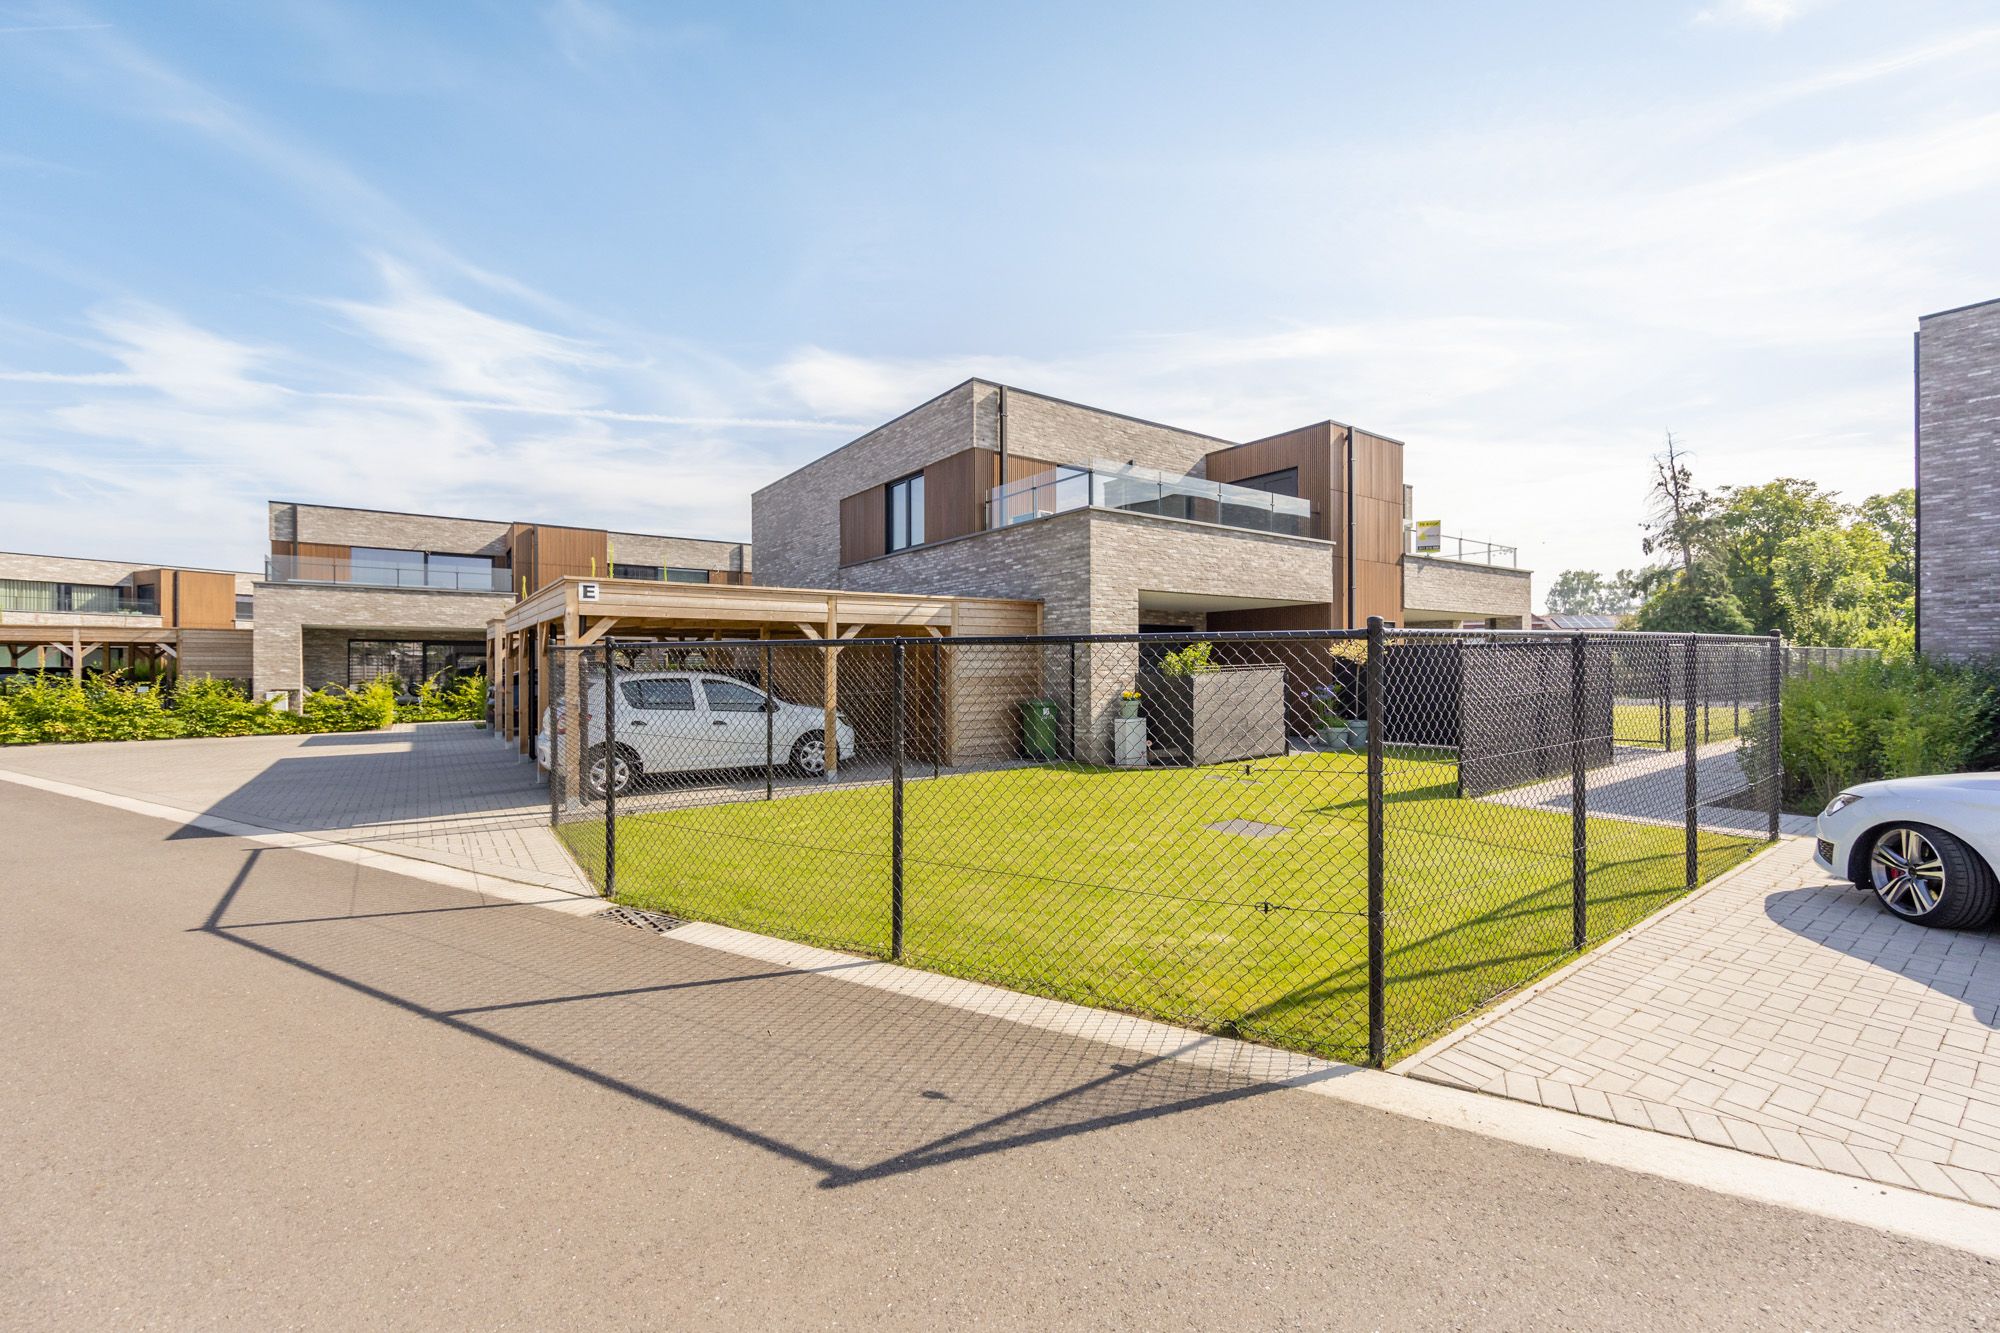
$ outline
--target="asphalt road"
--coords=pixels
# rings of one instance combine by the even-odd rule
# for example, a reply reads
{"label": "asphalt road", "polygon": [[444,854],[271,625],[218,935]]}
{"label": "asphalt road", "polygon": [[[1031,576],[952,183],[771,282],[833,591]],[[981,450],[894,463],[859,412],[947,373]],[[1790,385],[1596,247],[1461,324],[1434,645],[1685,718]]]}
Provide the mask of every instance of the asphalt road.
{"label": "asphalt road", "polygon": [[277,1327],[1720,1328],[1971,1327],[2000,1320],[2000,1267],[1965,1254],[1740,1200],[886,994],[823,976],[782,972],[610,922],[500,904],[386,872],[246,843],[19,787],[0,786],[7,910],[0,953],[0,1324],[19,1328]]}

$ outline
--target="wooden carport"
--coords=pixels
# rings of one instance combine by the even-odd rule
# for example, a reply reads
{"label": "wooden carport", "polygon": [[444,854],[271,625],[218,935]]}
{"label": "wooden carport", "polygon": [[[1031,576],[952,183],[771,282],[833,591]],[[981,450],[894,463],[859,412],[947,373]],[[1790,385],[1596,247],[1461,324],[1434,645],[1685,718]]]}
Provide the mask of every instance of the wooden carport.
{"label": "wooden carport", "polygon": [[82,680],[84,659],[99,648],[126,647],[133,658],[145,656],[152,666],[156,680],[166,660],[176,657],[180,631],[173,628],[93,623],[26,623],[10,620],[0,624],[0,646],[12,650],[45,649],[63,654],[73,679]]}
{"label": "wooden carport", "polygon": [[[712,640],[840,640],[1037,634],[1041,627],[1041,602],[1026,600],[755,586],[729,586],[568,577],[551,582],[514,605],[488,626],[489,679],[494,683],[497,728],[524,753],[533,753],[536,727],[546,705],[549,652],[558,645],[583,646],[607,641]],[[838,648],[820,652],[827,734],[832,736],[839,691]],[[837,767],[837,755],[829,752],[830,769]]]}

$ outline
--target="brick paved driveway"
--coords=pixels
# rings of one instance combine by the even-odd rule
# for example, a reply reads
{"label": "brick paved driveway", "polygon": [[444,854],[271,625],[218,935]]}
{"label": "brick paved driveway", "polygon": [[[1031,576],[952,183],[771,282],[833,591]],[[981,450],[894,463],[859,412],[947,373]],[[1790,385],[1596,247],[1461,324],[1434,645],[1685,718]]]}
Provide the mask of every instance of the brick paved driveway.
{"label": "brick paved driveway", "polygon": [[1866,895],[1816,869],[1806,840],[1792,840],[1599,950],[1523,997],[1404,1063],[1403,1073],[1826,1168],[1891,1184],[2000,1207],[2000,934],[1933,931],[1891,918]]}
{"label": "brick paved driveway", "polygon": [[549,828],[548,792],[532,763],[495,735],[466,723],[403,724],[381,732],[0,747],[0,769],[283,832],[302,834],[550,888],[587,893]]}

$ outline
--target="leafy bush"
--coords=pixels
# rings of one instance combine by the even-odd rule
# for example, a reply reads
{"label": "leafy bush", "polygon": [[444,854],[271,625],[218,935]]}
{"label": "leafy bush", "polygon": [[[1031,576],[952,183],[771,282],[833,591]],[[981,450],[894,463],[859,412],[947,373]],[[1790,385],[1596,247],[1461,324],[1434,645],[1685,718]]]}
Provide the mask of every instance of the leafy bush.
{"label": "leafy bush", "polygon": [[306,730],[321,732],[351,732],[386,728],[397,720],[396,694],[393,682],[384,676],[353,687],[332,686],[307,693],[300,714],[309,725]]}
{"label": "leafy bush", "polygon": [[66,675],[46,673],[14,679],[0,699],[0,743],[72,742],[169,738],[183,734],[182,723],[165,706],[165,696],[156,689],[136,687],[114,676],[90,677],[78,682]]}
{"label": "leafy bush", "polygon": [[1205,640],[1190,644],[1182,649],[1164,655],[1159,662],[1159,671],[1168,676],[1187,676],[1211,672],[1219,669],[1213,661],[1212,644]]}
{"label": "leafy bush", "polygon": [[[2000,674],[1990,667],[1908,658],[1856,662],[1786,680],[1782,693],[1782,755],[1787,803],[1822,805],[1844,788],[1863,781],[2000,766]],[[1747,766],[1753,781],[1768,772],[1766,728],[1752,725]]]}
{"label": "leafy bush", "polygon": [[417,722],[483,720],[485,716],[487,685],[483,674],[460,675],[450,687],[442,686],[440,673],[421,683],[416,701],[398,705],[396,716],[398,721]]}
{"label": "leafy bush", "polygon": [[241,688],[229,681],[206,677],[199,677],[177,681],[171,693],[172,710],[183,726],[182,735],[203,737],[293,733],[308,729],[304,720],[293,714],[276,709],[270,702],[250,700]]}

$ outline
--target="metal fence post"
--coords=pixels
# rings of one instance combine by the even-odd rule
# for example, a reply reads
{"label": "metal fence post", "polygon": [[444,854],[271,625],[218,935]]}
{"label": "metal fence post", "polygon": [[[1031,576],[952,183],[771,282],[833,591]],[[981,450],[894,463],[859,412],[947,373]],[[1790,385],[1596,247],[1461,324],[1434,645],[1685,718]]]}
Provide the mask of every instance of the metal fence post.
{"label": "metal fence post", "polygon": [[1587,723],[1586,694],[1586,639],[1578,632],[1571,641],[1571,715],[1570,719],[1572,835],[1572,947],[1580,951],[1587,941],[1587,798],[1585,736]]}
{"label": "metal fence post", "polygon": [[1697,658],[1699,650],[1699,638],[1690,634],[1686,641],[1686,657],[1683,673],[1683,709],[1685,766],[1684,775],[1685,831],[1685,875],[1687,889],[1692,890],[1698,884],[1698,820],[1697,733],[1695,707],[1695,696],[1698,678]]}
{"label": "metal fence post", "polygon": [[939,777],[941,772],[941,758],[947,735],[946,720],[944,715],[942,678],[944,666],[942,655],[942,639],[933,638],[931,648],[932,669],[930,686],[933,723],[933,778]]}
{"label": "metal fence post", "polygon": [[1775,630],[1771,632],[1767,668],[1767,686],[1769,693],[1767,735],[1771,791],[1768,808],[1768,839],[1774,842],[1780,837],[1783,790],[1782,739],[1782,693],[1785,677],[1785,648],[1780,632]]}
{"label": "metal fence post", "polygon": [[[618,753],[615,723],[615,687],[611,646],[607,643],[603,650],[605,753],[605,854],[604,897],[615,898],[616,868],[616,814]],[[582,661],[578,653],[576,668],[581,671]],[[582,757],[587,762],[587,751]]]}
{"label": "metal fence post", "polygon": [[899,641],[893,648],[894,673],[891,738],[892,764],[891,843],[891,960],[899,960],[903,957],[904,927],[904,788],[906,673],[905,645]]}
{"label": "metal fence post", "polygon": [[1067,718],[1068,744],[1068,757],[1072,763],[1077,760],[1077,718],[1076,713],[1077,691],[1077,645],[1073,638],[1068,645],[1068,714]]}
{"label": "metal fence post", "polygon": [[1383,733],[1384,705],[1384,622],[1380,616],[1371,616],[1367,623],[1367,647],[1364,671],[1364,689],[1367,726],[1367,887],[1369,1064],[1381,1067],[1386,1060],[1386,948],[1385,933]]}
{"label": "metal fence post", "polygon": [[766,771],[765,775],[766,799],[771,800],[774,794],[774,717],[776,698],[773,677],[773,648],[767,639],[763,647],[763,675],[762,684],[766,697],[765,709]]}

